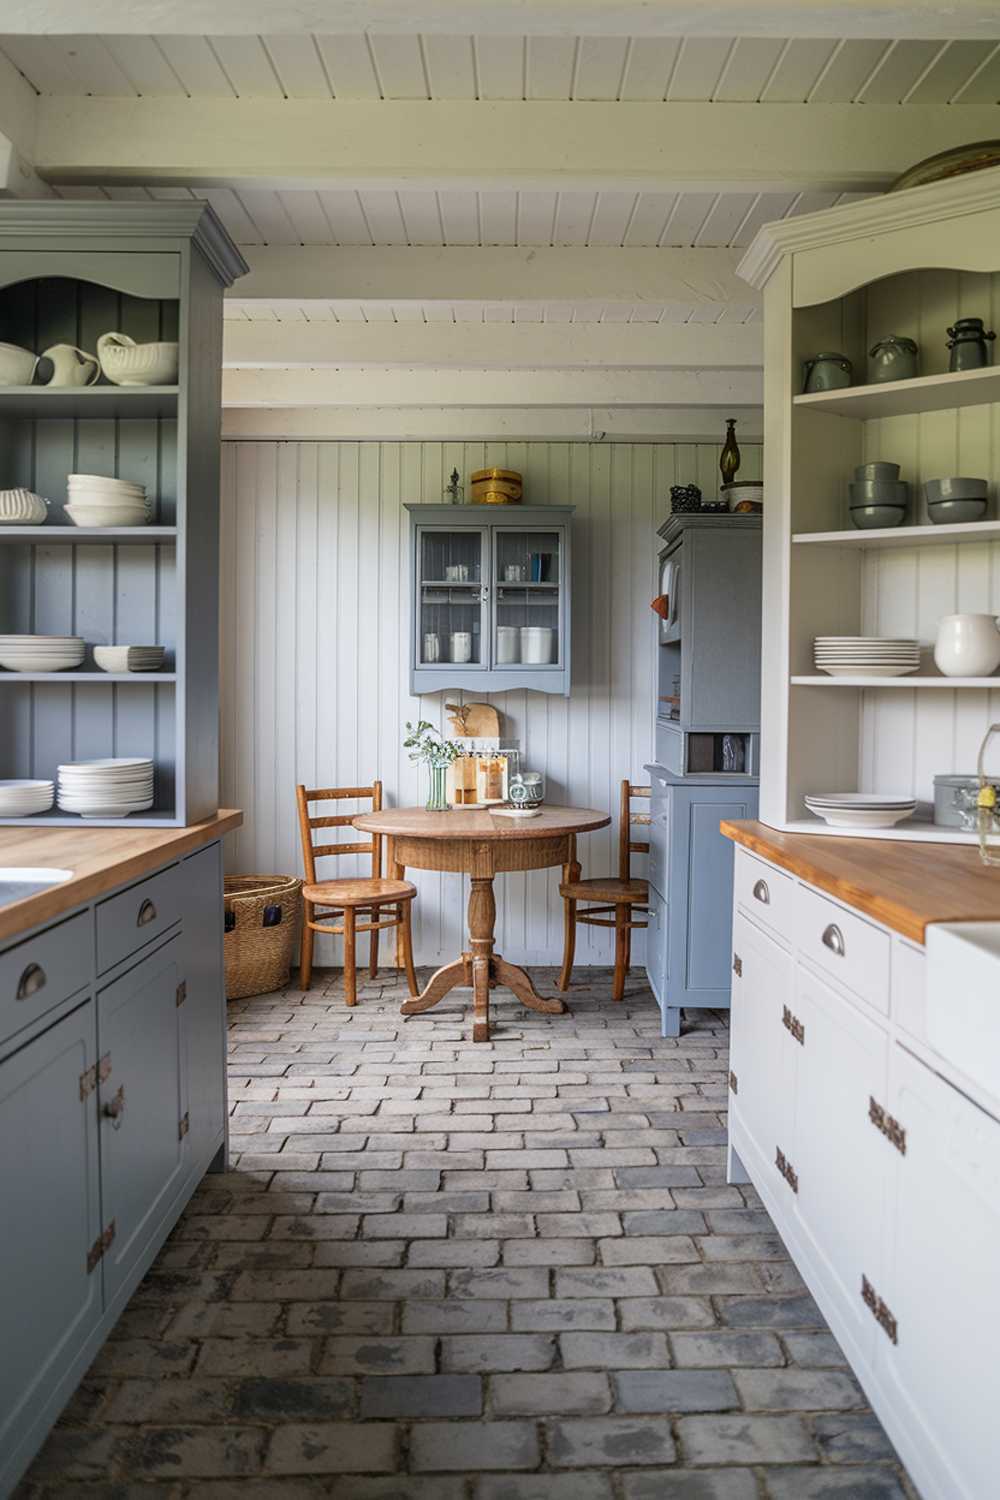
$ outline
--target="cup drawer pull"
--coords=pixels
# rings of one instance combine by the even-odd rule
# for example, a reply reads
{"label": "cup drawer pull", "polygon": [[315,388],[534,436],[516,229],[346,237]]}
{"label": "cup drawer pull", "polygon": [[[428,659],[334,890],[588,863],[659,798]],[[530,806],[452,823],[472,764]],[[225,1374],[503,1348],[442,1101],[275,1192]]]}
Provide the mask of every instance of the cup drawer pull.
{"label": "cup drawer pull", "polygon": [[770,899],[769,890],[766,882],[762,879],[758,879],[753,886],[752,894],[757,900],[763,904],[770,904]]}
{"label": "cup drawer pull", "polygon": [[845,957],[846,947],[844,937],[839,927],[831,922],[822,933],[821,942],[838,957]]}
{"label": "cup drawer pull", "polygon": [[30,963],[24,970],[20,976],[16,990],[16,1001],[22,1001],[27,1000],[44,988],[47,982],[47,977],[43,968],[36,963]]}
{"label": "cup drawer pull", "polygon": [[137,927],[142,927],[149,924],[157,919],[157,913],[155,905],[150,899],[146,898],[143,901],[139,909],[136,921]]}

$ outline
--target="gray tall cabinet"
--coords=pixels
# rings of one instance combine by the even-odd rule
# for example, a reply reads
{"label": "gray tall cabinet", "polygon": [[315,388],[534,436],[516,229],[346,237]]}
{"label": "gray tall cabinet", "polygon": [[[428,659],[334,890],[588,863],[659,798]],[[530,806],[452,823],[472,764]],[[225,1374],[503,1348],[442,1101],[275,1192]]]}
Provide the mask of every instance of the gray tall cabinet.
{"label": "gray tall cabinet", "polygon": [[[154,808],[126,819],[130,826],[185,826],[214,812],[218,805],[218,507],[223,290],[248,268],[209,207],[194,203],[96,203],[52,201],[0,203],[0,341],[38,352],[64,342],[92,352],[101,333],[120,331],[139,341],[178,340],[179,383],[168,387],[115,386],[102,380],[91,387],[0,386],[0,489],[25,486],[52,502],[43,526],[0,526],[0,633],[78,635],[89,643],[81,670],[45,674],[0,671],[0,777],[54,777],[60,761],[119,755],[153,756],[156,776]],[[67,474],[90,473],[142,483],[154,505],[152,526],[88,530],[66,524]],[[94,644],[159,644],[168,650],[163,672],[116,675],[95,669]],[[26,820],[0,818],[0,822],[75,824],[80,819],[55,810]]]}
{"label": "gray tall cabinet", "polygon": [[650,911],[646,945],[648,979],[661,1010],[663,1036],[679,1035],[682,1008],[728,1008],[730,1001],[730,941],[733,847],[718,831],[722,819],[756,817],[758,802],[761,593],[761,516],[691,514],[675,515],[658,531],[663,543],[658,562],[658,592],[667,598],[666,616],[658,623],[656,683],[656,761],[648,767],[652,796],[649,863]]}

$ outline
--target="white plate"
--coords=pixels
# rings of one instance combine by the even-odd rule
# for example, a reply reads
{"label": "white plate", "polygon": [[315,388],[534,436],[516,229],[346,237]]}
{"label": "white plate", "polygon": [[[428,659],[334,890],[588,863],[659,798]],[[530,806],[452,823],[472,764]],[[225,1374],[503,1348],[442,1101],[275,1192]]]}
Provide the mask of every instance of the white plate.
{"label": "white plate", "polygon": [[816,815],[830,826],[846,828],[871,829],[888,829],[913,816],[913,809],[881,810],[872,810],[868,811],[823,809],[816,808]]}
{"label": "white plate", "polygon": [[909,665],[888,666],[840,667],[826,666],[819,669],[828,675],[835,676],[870,676],[893,677],[910,674],[918,669],[919,664]]}
{"label": "white plate", "polygon": [[889,794],[844,792],[837,792],[809,794],[803,800],[841,807],[870,808],[910,806],[916,806],[916,799],[906,794],[895,796]]}
{"label": "white plate", "polygon": [[151,757],[110,757],[84,760],[77,762],[66,763],[58,767],[58,771],[88,769],[114,769],[130,767],[150,768],[154,765]]}

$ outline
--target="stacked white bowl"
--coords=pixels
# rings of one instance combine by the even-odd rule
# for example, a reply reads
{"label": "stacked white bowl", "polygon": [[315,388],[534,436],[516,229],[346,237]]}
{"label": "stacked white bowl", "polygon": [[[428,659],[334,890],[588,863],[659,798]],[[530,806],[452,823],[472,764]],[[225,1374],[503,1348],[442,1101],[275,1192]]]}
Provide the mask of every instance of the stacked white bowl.
{"label": "stacked white bowl", "polygon": [[95,646],[93,652],[95,664],[103,671],[113,673],[159,671],[163,664],[166,650],[160,646],[116,645],[114,646]]}
{"label": "stacked white bowl", "polygon": [[143,485],[103,476],[84,474],[69,474],[68,479],[68,502],[65,509],[73,525],[85,527],[109,527],[147,525],[150,520],[150,508]]}
{"label": "stacked white bowl", "polygon": [[118,757],[69,763],[58,767],[58,806],[65,811],[79,814],[84,818],[100,818],[123,817],[131,813],[147,810],[153,803],[154,774],[152,759]]}
{"label": "stacked white bowl", "polygon": [[85,652],[85,643],[82,638],[23,634],[11,635],[0,635],[0,667],[12,671],[37,673],[42,672],[55,672],[79,667],[83,663]]}
{"label": "stacked white bowl", "polygon": [[52,807],[54,799],[54,783],[48,780],[12,779],[0,781],[0,816],[9,817],[24,817],[47,811]]}

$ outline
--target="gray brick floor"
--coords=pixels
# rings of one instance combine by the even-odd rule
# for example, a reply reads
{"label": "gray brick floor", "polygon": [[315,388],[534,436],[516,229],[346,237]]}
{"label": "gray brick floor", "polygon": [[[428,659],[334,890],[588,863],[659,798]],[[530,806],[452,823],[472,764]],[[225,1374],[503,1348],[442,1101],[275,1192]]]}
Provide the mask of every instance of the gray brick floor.
{"label": "gray brick floor", "polygon": [[[263,996],[230,1005],[233,1171],[206,1179],[29,1473],[18,1499],[243,1500],[328,1496],[358,1500],[914,1500],[915,1493],[752,1189],[727,1186],[724,1169],[727,1033],[723,1015],[694,1011],[680,1040],[661,1040],[655,1003],[634,974],[624,1004],[612,1004],[608,971],[582,971],[571,995],[572,1015],[544,1018],[499,992],[493,1043],[472,1045],[466,993],[457,990],[432,1012],[402,1022],[394,972],[363,987],[353,1012],[344,1007],[339,973],[320,973],[312,991]],[[552,972],[534,971],[541,989],[552,988]]]}

